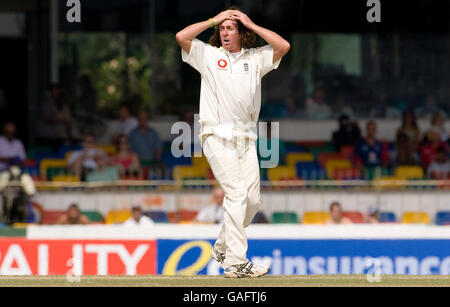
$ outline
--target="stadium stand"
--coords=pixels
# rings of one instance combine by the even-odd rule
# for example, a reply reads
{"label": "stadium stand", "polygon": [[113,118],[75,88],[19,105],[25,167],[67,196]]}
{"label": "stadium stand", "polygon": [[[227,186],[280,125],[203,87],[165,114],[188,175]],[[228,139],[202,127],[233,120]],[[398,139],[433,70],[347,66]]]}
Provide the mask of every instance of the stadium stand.
{"label": "stadium stand", "polygon": [[396,223],[397,221],[395,214],[396,213],[390,212],[380,212],[379,217],[379,222],[382,223]]}

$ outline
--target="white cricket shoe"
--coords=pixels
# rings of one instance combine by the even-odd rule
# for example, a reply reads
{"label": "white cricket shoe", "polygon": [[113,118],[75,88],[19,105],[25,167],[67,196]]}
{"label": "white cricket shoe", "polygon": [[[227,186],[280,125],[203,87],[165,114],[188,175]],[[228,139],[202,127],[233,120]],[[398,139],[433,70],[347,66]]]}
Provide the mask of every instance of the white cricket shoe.
{"label": "white cricket shoe", "polygon": [[212,257],[218,262],[222,264],[223,264],[223,263],[225,259],[225,255],[227,254],[223,253],[222,253],[218,251],[213,247],[212,250]]}
{"label": "white cricket shoe", "polygon": [[250,262],[246,262],[246,263],[235,265],[230,266],[224,269],[224,277],[231,278],[254,278],[262,276],[266,274],[270,271],[270,268],[266,266],[261,265],[257,265]]}

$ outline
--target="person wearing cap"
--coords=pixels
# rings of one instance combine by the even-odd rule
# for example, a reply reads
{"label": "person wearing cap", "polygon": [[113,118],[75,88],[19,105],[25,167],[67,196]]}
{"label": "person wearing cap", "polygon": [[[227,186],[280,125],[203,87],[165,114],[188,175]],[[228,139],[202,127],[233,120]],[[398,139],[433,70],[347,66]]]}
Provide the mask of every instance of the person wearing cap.
{"label": "person wearing cap", "polygon": [[154,223],[152,219],[144,215],[141,207],[139,206],[133,206],[131,210],[133,216],[123,223],[124,226],[142,226],[146,227],[150,226],[154,226]]}

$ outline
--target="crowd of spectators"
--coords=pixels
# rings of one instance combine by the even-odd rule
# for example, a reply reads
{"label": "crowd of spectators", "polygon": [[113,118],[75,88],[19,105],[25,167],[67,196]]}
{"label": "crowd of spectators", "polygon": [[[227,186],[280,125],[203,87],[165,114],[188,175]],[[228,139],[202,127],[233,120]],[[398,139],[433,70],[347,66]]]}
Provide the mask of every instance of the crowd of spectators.
{"label": "crowd of spectators", "polygon": [[430,177],[444,179],[449,178],[450,174],[447,166],[448,162],[450,138],[444,125],[445,121],[443,113],[439,112],[435,113],[431,118],[431,125],[430,129],[424,132],[420,131],[416,118],[412,110],[407,109],[403,113],[402,122],[396,133],[396,140],[392,145],[377,138],[377,122],[373,120],[367,121],[365,129],[365,135],[361,133],[357,121],[352,121],[348,115],[341,115],[338,120],[339,128],[332,135],[332,142],[338,153],[342,146],[347,145],[354,146],[353,163],[361,170],[366,167],[389,167],[394,168],[400,166],[421,166]]}

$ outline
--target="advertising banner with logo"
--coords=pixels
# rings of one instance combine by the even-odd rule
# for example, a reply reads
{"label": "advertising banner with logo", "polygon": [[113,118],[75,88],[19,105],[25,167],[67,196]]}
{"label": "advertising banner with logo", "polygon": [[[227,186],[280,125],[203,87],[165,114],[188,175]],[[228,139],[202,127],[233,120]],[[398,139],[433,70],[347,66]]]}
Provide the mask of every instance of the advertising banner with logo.
{"label": "advertising banner with logo", "polygon": [[[441,239],[437,240],[429,239],[403,239],[389,240],[383,239],[353,240],[355,239],[319,240],[256,240],[249,240],[248,258],[255,263],[270,265],[272,274],[294,275],[327,274],[366,274],[376,270],[381,274],[430,275],[450,275],[450,240]],[[158,240],[158,273],[165,275],[216,275],[222,273],[221,265],[210,258],[213,240]]]}
{"label": "advertising banner with logo", "polygon": [[156,240],[31,240],[23,238],[18,239],[0,239],[0,275],[143,275],[156,274]]}

